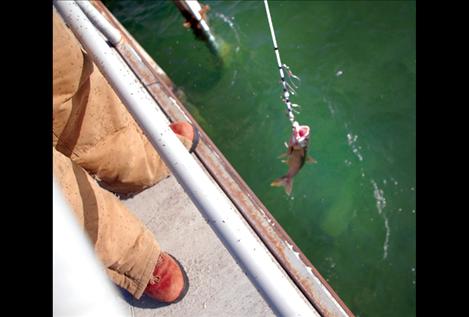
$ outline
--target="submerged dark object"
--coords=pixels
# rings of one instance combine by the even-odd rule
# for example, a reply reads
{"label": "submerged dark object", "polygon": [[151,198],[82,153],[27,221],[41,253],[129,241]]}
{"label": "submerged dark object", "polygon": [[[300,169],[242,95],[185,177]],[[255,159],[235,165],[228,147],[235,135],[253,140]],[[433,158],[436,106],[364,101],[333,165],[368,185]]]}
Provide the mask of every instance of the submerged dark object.
{"label": "submerged dark object", "polygon": [[208,20],[206,14],[209,9],[210,9],[208,5],[201,6],[199,2],[194,0],[189,1],[187,0],[173,0],[173,1],[180,11],[186,20],[184,26],[192,29],[196,37],[206,42],[211,52],[217,55],[219,54],[219,46],[208,24]]}

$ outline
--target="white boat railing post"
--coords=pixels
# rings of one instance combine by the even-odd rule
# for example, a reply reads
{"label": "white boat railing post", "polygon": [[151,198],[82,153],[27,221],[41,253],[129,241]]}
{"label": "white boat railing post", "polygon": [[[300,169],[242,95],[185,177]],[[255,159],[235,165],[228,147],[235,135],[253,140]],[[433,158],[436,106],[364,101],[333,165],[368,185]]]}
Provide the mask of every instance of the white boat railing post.
{"label": "white boat railing post", "polygon": [[95,7],[88,1],[78,1],[76,2],[82,10],[92,22],[109,41],[114,47],[121,41],[122,37],[121,33],[105,19]]}

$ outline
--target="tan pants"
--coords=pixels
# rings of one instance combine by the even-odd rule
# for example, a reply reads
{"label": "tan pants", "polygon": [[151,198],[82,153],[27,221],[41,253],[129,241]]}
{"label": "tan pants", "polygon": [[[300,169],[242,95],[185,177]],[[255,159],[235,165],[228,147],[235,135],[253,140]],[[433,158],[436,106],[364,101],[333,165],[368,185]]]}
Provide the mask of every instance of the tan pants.
{"label": "tan pants", "polygon": [[[138,192],[154,184],[169,174],[168,170],[158,155],[96,66],[92,62],[61,18],[54,10],[53,17],[53,171],[61,186],[79,221],[86,230],[94,246],[98,256],[106,267],[108,274],[115,283],[126,289],[138,299],[142,294],[150,278],[160,252],[160,248],[153,235],[119,200],[115,195],[101,188],[89,174],[102,181],[108,189],[120,193]],[[190,140],[179,137],[186,147],[190,146]]]}

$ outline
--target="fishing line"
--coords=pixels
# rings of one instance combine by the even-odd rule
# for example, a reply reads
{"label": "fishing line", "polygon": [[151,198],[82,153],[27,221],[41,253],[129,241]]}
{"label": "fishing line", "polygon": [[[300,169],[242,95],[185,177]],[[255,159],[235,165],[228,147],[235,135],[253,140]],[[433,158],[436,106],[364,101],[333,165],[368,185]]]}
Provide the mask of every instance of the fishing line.
{"label": "fishing line", "polygon": [[[290,73],[292,73],[287,65],[282,64],[274,30],[270,13],[269,6],[267,0],[264,0],[264,4],[270,29],[275,53],[276,57],[282,85],[283,89],[283,100],[287,107],[287,111],[289,119],[293,125],[295,121],[295,117],[293,111],[293,106],[290,100],[290,91],[288,87],[290,85],[285,81],[284,69]],[[295,79],[299,79],[298,77],[293,75]],[[294,90],[293,90],[292,94],[295,94]],[[296,103],[295,106],[299,106]]]}
{"label": "fishing line", "polygon": [[[306,162],[315,162],[315,160],[307,155],[307,151],[310,132],[309,126],[305,125],[300,126],[298,122],[295,119],[294,111],[293,107],[300,107],[297,105],[290,102],[290,94],[295,96],[296,92],[293,87],[298,88],[293,81],[293,79],[299,81],[299,77],[295,76],[287,65],[282,64],[278,46],[267,0],[264,0],[264,3],[269,26],[271,33],[274,50],[280,75],[283,92],[282,98],[287,108],[288,117],[292,125],[292,129],[290,139],[288,144],[285,143],[288,149],[287,153],[283,155],[288,157],[287,163],[289,168],[287,174],[274,180],[271,184],[271,186],[283,186],[288,196],[292,193],[293,177],[297,174],[304,164]],[[289,81],[286,83],[284,71],[287,73]]]}

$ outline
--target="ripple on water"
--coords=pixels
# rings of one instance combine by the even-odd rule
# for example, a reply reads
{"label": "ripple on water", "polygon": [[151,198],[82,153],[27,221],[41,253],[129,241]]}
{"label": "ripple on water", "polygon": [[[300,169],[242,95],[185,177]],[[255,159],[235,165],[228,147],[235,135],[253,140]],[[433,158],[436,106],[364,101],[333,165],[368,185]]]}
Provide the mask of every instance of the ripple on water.
{"label": "ripple on water", "polygon": [[348,145],[351,147],[353,153],[356,155],[359,160],[359,161],[363,161],[363,157],[359,150],[362,147],[358,146],[357,147],[357,143],[358,135],[353,135],[351,132],[347,133],[347,141]]}
{"label": "ripple on water", "polygon": [[390,231],[389,221],[386,215],[383,211],[386,205],[386,200],[384,196],[384,191],[378,187],[376,182],[375,182],[372,178],[371,183],[373,186],[374,192],[374,196],[376,200],[376,204],[378,212],[383,218],[384,222],[385,230],[385,239],[383,247],[383,259],[386,259],[388,254]]}

